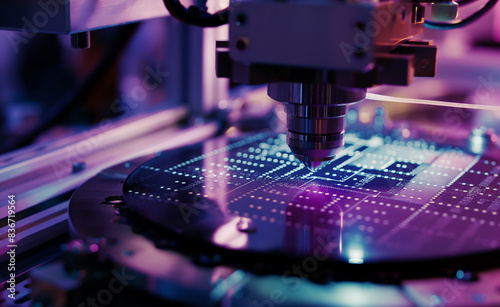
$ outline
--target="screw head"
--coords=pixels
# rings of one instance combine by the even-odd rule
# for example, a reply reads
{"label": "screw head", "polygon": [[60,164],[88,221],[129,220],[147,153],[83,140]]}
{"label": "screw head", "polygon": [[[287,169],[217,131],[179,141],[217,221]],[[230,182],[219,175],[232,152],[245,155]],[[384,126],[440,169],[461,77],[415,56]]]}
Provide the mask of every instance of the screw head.
{"label": "screw head", "polygon": [[236,25],[239,26],[244,26],[247,22],[247,16],[245,14],[241,13],[236,16]]}
{"label": "screw head", "polygon": [[236,42],[236,48],[241,51],[243,51],[247,49],[249,44],[249,42],[248,38],[244,37],[240,37],[242,38],[238,38]]}

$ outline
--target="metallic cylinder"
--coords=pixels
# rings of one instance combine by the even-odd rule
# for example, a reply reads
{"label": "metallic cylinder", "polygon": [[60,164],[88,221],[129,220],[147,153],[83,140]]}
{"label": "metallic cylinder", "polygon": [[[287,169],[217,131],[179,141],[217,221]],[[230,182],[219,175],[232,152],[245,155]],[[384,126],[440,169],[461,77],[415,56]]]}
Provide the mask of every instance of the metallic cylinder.
{"label": "metallic cylinder", "polygon": [[268,94],[271,98],[286,103],[287,121],[287,143],[294,155],[310,169],[315,170],[329,163],[341,149],[344,143],[344,120],[350,104],[355,103],[365,98],[367,89],[341,88],[333,84],[317,83],[304,83],[278,82],[268,84]]}

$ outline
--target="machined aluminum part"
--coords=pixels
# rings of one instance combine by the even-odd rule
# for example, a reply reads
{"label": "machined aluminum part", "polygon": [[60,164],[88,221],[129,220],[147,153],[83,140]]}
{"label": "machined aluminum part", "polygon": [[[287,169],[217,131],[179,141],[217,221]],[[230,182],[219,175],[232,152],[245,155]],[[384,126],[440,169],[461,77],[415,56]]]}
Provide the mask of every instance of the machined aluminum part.
{"label": "machined aluminum part", "polygon": [[300,160],[310,169],[315,170],[329,163],[341,149],[344,143],[345,115],[348,110],[348,105],[364,99],[366,95],[366,89],[355,89],[341,88],[332,84],[316,83],[277,82],[268,84],[268,93],[271,98],[286,103],[287,121],[287,143],[294,154]]}
{"label": "machined aluminum part", "polygon": [[354,72],[364,72],[373,65],[376,56],[381,50],[388,51],[400,42],[417,36],[423,29],[423,20],[418,20],[414,3],[399,1],[332,1],[328,0],[280,1],[250,0],[252,1],[232,1],[229,25],[230,47],[231,58],[236,62],[261,64]]}

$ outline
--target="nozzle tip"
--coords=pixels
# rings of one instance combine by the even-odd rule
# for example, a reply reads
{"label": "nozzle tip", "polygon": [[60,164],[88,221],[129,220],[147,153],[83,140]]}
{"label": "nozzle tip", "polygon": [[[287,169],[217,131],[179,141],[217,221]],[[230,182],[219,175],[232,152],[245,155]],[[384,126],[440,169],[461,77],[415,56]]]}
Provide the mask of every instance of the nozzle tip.
{"label": "nozzle tip", "polygon": [[311,171],[314,172],[324,167],[329,164],[332,160],[331,159],[325,160],[317,160],[309,158],[304,158],[299,160]]}

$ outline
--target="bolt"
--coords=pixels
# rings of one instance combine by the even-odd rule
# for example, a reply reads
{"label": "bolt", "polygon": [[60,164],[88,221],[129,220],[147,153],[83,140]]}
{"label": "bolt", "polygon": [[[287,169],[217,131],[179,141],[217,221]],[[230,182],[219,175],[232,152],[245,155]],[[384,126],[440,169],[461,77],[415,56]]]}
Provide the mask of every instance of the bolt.
{"label": "bolt", "polygon": [[236,16],[236,25],[238,26],[242,26],[246,24],[247,20],[247,18],[245,14],[241,14],[241,13]]}
{"label": "bolt", "polygon": [[247,38],[245,37],[241,38],[239,38],[236,42],[236,47],[237,49],[242,51],[246,49],[247,49],[249,42]]}

